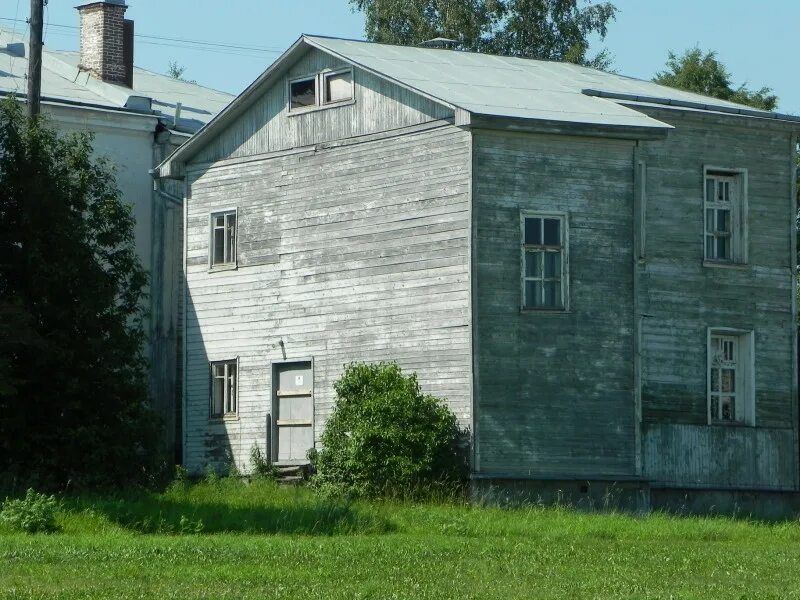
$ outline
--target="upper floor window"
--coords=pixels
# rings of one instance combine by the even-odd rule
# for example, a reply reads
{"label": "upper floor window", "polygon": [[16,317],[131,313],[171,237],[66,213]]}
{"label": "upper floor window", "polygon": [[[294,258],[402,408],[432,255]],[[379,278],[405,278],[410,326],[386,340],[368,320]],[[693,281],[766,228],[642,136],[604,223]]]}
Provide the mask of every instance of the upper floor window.
{"label": "upper floor window", "polygon": [[708,352],[708,401],[709,423],[755,424],[754,406],[752,354],[752,333],[726,329],[713,330],[709,331]]}
{"label": "upper floor window", "polygon": [[316,107],[322,107],[351,101],[354,97],[353,70],[349,68],[333,71],[327,71],[289,81],[289,112],[297,112]]}
{"label": "upper floor window", "polygon": [[210,266],[236,265],[236,230],[237,214],[236,210],[228,210],[211,214],[210,249]]}
{"label": "upper floor window", "polygon": [[237,411],[237,381],[238,361],[234,359],[209,363],[211,370],[210,418],[218,418],[236,415]]}
{"label": "upper floor window", "polygon": [[567,305],[567,285],[568,281],[567,262],[567,236],[565,215],[522,213],[522,309],[565,309]]}
{"label": "upper floor window", "polygon": [[746,197],[746,172],[739,170],[721,170],[706,167],[705,171],[704,230],[704,259],[712,263],[745,263],[747,234],[746,227],[747,208]]}

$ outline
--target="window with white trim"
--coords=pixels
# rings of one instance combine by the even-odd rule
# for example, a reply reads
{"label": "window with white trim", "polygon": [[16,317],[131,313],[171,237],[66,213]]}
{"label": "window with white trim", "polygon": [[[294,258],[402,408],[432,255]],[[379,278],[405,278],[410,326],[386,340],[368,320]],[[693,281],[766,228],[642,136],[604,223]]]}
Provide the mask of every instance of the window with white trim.
{"label": "window with white trim", "polygon": [[522,309],[567,309],[567,266],[566,245],[567,235],[565,214],[548,214],[522,213],[522,254]]}
{"label": "window with white trim", "polygon": [[752,352],[752,333],[721,329],[709,330],[708,345],[708,415],[710,424],[754,424],[754,396]]}
{"label": "window with white trim", "polygon": [[330,70],[295,79],[289,81],[289,112],[293,113],[340,104],[347,103],[354,99],[354,84],[352,67],[344,69]]}
{"label": "window with white trim", "polygon": [[210,362],[210,418],[222,418],[228,416],[235,416],[237,412],[237,383],[238,361],[234,360]]}
{"label": "window with white trim", "polygon": [[715,169],[706,167],[705,172],[704,211],[704,259],[711,263],[746,263],[746,171],[741,171]]}
{"label": "window with white trim", "polygon": [[237,214],[236,210],[229,210],[227,211],[212,213],[210,217],[210,267],[236,265],[236,232]]}

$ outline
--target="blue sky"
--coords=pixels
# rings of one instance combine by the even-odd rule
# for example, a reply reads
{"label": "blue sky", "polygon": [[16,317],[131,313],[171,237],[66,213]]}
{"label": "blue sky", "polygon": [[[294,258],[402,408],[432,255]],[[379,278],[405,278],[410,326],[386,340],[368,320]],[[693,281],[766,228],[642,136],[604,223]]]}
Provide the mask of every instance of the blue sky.
{"label": "blue sky", "polygon": [[[796,63],[800,58],[792,41],[800,38],[800,1],[792,0],[614,0],[620,11],[616,22],[611,25],[606,40],[595,45],[596,50],[605,45],[614,55],[616,68],[621,74],[648,79],[663,67],[670,49],[680,51],[698,44],[703,48],[716,50],[733,75],[735,83],[746,83],[751,87],[771,86],[780,99],[779,111],[800,115],[800,77]],[[226,0],[129,0],[128,16],[135,20],[137,35],[189,39],[258,49],[207,48],[199,49],[190,44],[161,39],[138,38],[136,42],[136,62],[138,66],[164,73],[171,59],[186,67],[185,77],[214,88],[237,93],[260,74],[275,57],[302,33],[358,38],[363,37],[363,16],[352,12],[346,0]],[[51,48],[78,49],[76,0],[49,0],[45,41]],[[29,0],[3,0],[0,12],[0,25],[14,26],[8,19],[28,17]],[[18,30],[25,27],[25,23],[16,23]]]}

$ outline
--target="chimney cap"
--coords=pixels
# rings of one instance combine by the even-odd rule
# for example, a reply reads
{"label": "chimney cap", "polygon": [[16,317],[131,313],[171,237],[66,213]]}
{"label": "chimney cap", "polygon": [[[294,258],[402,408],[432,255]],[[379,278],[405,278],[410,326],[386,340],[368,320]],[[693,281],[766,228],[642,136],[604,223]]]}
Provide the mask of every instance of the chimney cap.
{"label": "chimney cap", "polygon": [[98,5],[108,5],[127,6],[125,0],[93,0],[95,1],[84,2],[75,7],[76,9],[80,10],[91,6]]}

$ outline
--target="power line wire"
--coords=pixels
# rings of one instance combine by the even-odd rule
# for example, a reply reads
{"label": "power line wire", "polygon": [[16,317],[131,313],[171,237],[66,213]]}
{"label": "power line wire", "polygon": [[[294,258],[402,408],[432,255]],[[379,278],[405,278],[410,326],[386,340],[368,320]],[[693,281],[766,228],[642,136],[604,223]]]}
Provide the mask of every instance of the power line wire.
{"label": "power line wire", "polygon": [[[265,53],[282,53],[283,49],[272,47],[262,47],[241,45],[203,40],[196,40],[184,38],[177,38],[162,36],[158,36],[143,34],[135,34],[135,37],[144,40],[157,40],[167,42],[172,42],[182,44],[191,44],[190,48],[201,49],[196,46],[204,46],[222,49],[236,50]],[[52,23],[48,23],[48,27],[78,31],[80,27],[68,25]],[[17,22],[23,22],[24,20],[15,18],[13,19],[0,17],[0,21]],[[153,43],[144,41],[141,43]],[[177,45],[173,47],[182,47]]]}

